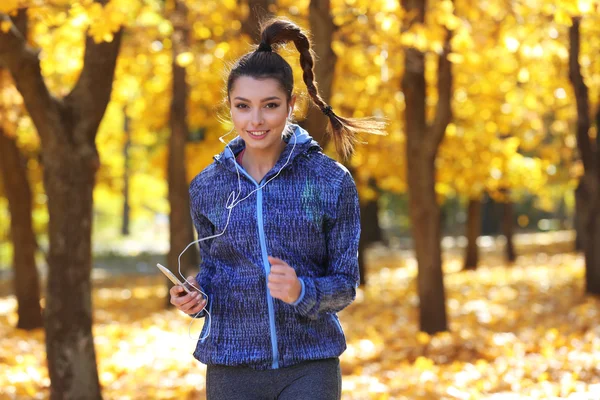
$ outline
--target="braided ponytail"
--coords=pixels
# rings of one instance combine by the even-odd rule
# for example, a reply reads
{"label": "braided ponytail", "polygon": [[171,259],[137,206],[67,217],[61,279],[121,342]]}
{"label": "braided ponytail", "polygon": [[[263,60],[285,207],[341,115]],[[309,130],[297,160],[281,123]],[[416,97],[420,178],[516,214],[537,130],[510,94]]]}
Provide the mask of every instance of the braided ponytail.
{"label": "braided ponytail", "polygon": [[374,118],[366,118],[356,119],[339,117],[327,103],[320,96],[314,73],[314,55],[309,38],[303,30],[293,22],[279,18],[275,18],[267,21],[261,25],[261,41],[256,50],[245,55],[240,58],[230,73],[228,81],[228,92],[229,94],[236,78],[240,76],[250,76],[261,79],[272,78],[278,80],[290,99],[293,91],[293,76],[291,67],[281,56],[274,51],[279,46],[292,41],[300,54],[300,62],[303,72],[303,78],[310,96],[313,101],[329,119],[327,131],[332,137],[338,154],[346,161],[353,153],[358,133],[385,134],[385,122]]}

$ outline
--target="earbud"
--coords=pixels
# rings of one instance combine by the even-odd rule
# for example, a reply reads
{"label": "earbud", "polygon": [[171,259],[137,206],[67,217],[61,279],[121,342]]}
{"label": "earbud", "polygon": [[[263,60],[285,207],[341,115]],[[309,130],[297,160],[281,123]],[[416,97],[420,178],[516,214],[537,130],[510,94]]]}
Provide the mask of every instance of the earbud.
{"label": "earbud", "polygon": [[293,109],[292,111],[292,107],[289,107],[288,119],[291,117],[292,113]]}

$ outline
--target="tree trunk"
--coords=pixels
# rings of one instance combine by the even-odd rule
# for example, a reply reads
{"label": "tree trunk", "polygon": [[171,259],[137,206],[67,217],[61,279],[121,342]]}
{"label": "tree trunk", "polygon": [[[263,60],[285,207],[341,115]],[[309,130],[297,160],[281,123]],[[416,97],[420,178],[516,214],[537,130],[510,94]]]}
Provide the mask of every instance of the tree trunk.
{"label": "tree trunk", "polygon": [[[438,73],[438,100],[435,117],[431,127],[426,123],[426,101],[425,58],[423,53],[414,48],[405,48],[405,70],[402,82],[402,89],[405,96],[405,120],[409,206],[409,210],[418,266],[418,290],[420,301],[420,329],[430,334],[448,329],[441,258],[441,234],[440,211],[435,190],[435,158],[447,126],[452,116],[450,101],[452,94],[451,82],[452,80],[450,63],[447,58],[450,48],[451,33],[447,31],[443,54],[439,56]],[[426,5],[424,0],[402,0],[402,6],[410,20],[407,24],[424,22]]]}
{"label": "tree trunk", "polygon": [[581,188],[581,180],[574,191],[575,195],[575,206],[573,218],[575,233],[575,251],[580,252],[584,251],[583,244],[583,222],[581,216],[581,209],[583,205],[581,202],[580,194]]}
{"label": "tree trunk", "polygon": [[[114,73],[121,37],[121,30],[115,33],[111,42],[97,43],[90,37],[86,37],[83,67],[78,80],[71,92],[63,99],[56,98],[49,92],[41,73],[38,52],[28,46],[23,34],[13,26],[7,31],[0,31],[0,62],[8,67],[39,135],[41,143],[44,184],[48,200],[49,220],[48,230],[49,240],[49,266],[44,317],[47,359],[51,384],[50,399],[101,399],[92,331],[91,283],[90,279],[92,259],[91,240],[93,198],[92,194],[99,162],[95,141],[96,133],[110,98]],[[0,13],[0,24],[10,19]],[[23,11],[17,18],[27,18]]]}
{"label": "tree trunk", "polygon": [[514,246],[513,238],[514,228],[514,221],[513,204],[508,197],[505,202],[502,203],[502,207],[503,211],[502,216],[502,231],[504,236],[506,240],[505,253],[506,259],[509,263],[513,263],[516,259],[516,254]]}
{"label": "tree trunk", "polygon": [[124,163],[123,188],[123,206],[122,225],[121,234],[127,237],[130,233],[130,206],[129,202],[130,164],[130,158],[131,136],[129,118],[126,114],[126,110],[124,110],[124,133],[126,137],[125,145],[123,149]]}
{"label": "tree trunk", "polygon": [[[173,39],[173,60],[172,69],[173,77],[170,122],[171,134],[169,140],[168,173],[168,197],[170,205],[170,248],[167,262],[170,269],[175,275],[184,278],[193,272],[197,267],[198,256],[196,246],[191,246],[181,258],[181,270],[179,266],[179,255],[193,239],[193,229],[190,215],[189,192],[187,177],[185,148],[189,132],[187,122],[187,109],[188,87],[186,81],[186,70],[176,63],[177,55],[186,51],[189,47],[189,25],[187,19],[187,9],[183,2],[177,0],[175,9],[171,17],[174,26]],[[171,306],[167,295],[166,303],[167,307]],[[166,284],[170,287],[172,283],[165,279]]]}
{"label": "tree trunk", "polygon": [[[333,21],[330,0],[311,0],[309,7],[309,18],[313,49],[317,58],[314,68],[315,77],[319,90],[320,95],[326,103],[330,104],[337,57],[332,48],[333,37],[337,27]],[[361,202],[360,208],[361,220],[361,235],[359,243],[359,267],[362,287],[368,283],[368,276],[365,258],[367,247],[372,243],[381,239],[381,231],[378,220],[378,202],[376,198],[374,201]],[[300,124],[320,145],[324,150],[332,138],[327,134],[328,118],[310,101],[306,117]],[[354,174],[353,168],[347,162],[346,166]],[[368,183],[373,187],[375,182]]]}
{"label": "tree trunk", "polygon": [[600,147],[599,140],[593,141],[590,132],[590,111],[588,89],[582,77],[579,63],[580,43],[580,18],[573,18],[573,23],[569,30],[569,77],[574,89],[577,107],[577,130],[576,135],[578,148],[584,169],[584,173],[580,180],[576,193],[577,216],[580,221],[581,242],[583,246],[586,267],[586,293],[600,295]]}
{"label": "tree trunk", "polygon": [[[585,278],[586,286],[586,293],[600,295],[600,289],[600,214],[597,210],[598,194],[598,185],[597,178],[590,174],[586,174],[581,178],[576,195],[576,203],[581,220],[581,238],[585,261],[585,266],[586,274]],[[594,196],[596,199],[596,204],[594,204]]]}
{"label": "tree trunk", "polygon": [[[333,21],[333,17],[330,12],[330,0],[311,0],[309,8],[309,14],[310,28],[313,38],[312,42],[314,51],[317,57],[314,68],[315,77],[318,85],[319,93],[325,102],[329,104],[331,97],[337,57],[331,46],[336,27]],[[310,101],[305,121],[302,121],[301,126],[308,131],[315,140],[325,149],[330,140],[330,136],[326,133],[328,118],[322,113],[323,112]]]}
{"label": "tree trunk", "polygon": [[242,23],[241,31],[252,39],[254,43],[258,44],[260,41],[260,24],[266,19],[274,15],[272,13],[269,9],[269,5],[276,5],[276,0],[238,0],[238,6],[244,3],[248,4],[249,9],[249,13],[246,19]]}
{"label": "tree trunk", "polygon": [[91,238],[93,191],[97,167],[82,148],[57,146],[55,152],[44,151],[44,182],[48,197],[50,249],[49,255],[50,269],[48,280],[46,315],[46,346],[52,386],[51,398],[101,398],[96,364],[96,358],[91,329],[92,321],[91,286],[90,278],[91,268]]}
{"label": "tree trunk", "polygon": [[32,221],[32,195],[27,174],[26,160],[21,154],[15,140],[7,137],[0,129],[0,171],[11,217],[11,239],[13,246],[13,270],[14,274],[13,285],[17,301],[17,311],[18,317],[17,328],[28,330],[43,327],[42,313],[40,302],[40,292],[38,272],[36,268],[35,255],[37,246]]}
{"label": "tree trunk", "polygon": [[[359,260],[359,270],[361,278],[360,284],[363,286],[368,283],[368,275],[365,258],[367,247],[372,243],[382,240],[382,234],[378,219],[379,209],[379,205],[378,198],[364,202],[361,202],[360,207],[361,230],[361,234],[359,242],[359,250],[358,254]],[[377,190],[375,181],[373,180],[369,182],[372,189]]]}
{"label": "tree trunk", "polygon": [[469,200],[467,214],[467,230],[466,228],[467,246],[465,252],[465,257],[464,270],[476,270],[478,265],[479,255],[477,240],[481,234],[481,210],[482,206],[481,199],[477,198],[477,199],[470,198]]}

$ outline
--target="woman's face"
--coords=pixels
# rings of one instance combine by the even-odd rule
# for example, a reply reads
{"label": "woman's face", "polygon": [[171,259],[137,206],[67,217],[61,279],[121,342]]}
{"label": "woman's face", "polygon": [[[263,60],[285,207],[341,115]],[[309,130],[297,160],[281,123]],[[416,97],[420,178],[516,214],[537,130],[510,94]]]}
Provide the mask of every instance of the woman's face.
{"label": "woman's face", "polygon": [[295,101],[295,96],[288,104],[286,94],[275,79],[269,78],[260,80],[251,77],[241,76],[235,80],[229,96],[230,100],[231,114],[234,126],[237,132],[244,141],[247,148],[263,151],[281,151],[282,132],[285,127],[288,114]]}

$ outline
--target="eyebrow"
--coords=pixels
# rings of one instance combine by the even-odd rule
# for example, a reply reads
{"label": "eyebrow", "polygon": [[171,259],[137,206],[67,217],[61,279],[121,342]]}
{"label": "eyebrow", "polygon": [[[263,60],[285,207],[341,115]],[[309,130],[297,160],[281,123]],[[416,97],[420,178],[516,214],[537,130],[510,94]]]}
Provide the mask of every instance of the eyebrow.
{"label": "eyebrow", "polygon": [[[282,99],[276,96],[270,96],[272,97],[268,97],[261,100],[261,102],[264,102],[272,100],[280,100]],[[239,100],[248,102],[252,102],[250,100],[240,97],[235,97],[234,100]]]}

